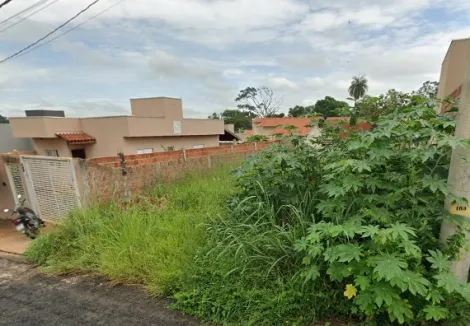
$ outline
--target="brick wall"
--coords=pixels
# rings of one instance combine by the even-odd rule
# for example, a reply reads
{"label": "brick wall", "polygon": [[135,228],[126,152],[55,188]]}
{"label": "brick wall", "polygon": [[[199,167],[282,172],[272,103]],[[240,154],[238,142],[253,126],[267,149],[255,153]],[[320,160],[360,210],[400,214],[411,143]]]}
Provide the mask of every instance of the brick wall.
{"label": "brick wall", "polygon": [[237,164],[251,154],[273,145],[275,142],[256,143],[214,147],[135,155],[125,155],[127,175],[123,177],[120,160],[118,156],[87,159],[84,163],[86,172],[87,192],[87,197],[92,201],[106,202],[112,199],[122,198],[128,195],[135,195],[142,192],[159,183],[168,183],[181,178],[187,173],[203,172],[212,168],[230,164]]}

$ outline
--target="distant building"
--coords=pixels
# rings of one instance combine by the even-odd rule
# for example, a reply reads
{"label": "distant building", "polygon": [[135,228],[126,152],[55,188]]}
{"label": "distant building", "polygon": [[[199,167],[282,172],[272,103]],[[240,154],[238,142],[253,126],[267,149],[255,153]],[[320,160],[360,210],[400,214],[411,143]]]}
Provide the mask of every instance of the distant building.
{"label": "distant building", "polygon": [[[285,135],[289,133],[286,127],[292,126],[296,127],[293,133],[303,136],[316,137],[320,135],[321,131],[319,127],[310,123],[314,120],[321,119],[318,117],[313,118],[305,117],[286,117],[284,118],[257,118],[252,121],[252,126],[253,128],[252,133],[255,135],[265,135],[272,139],[279,134]],[[349,117],[331,117],[326,119],[329,121],[342,121],[349,122]]]}
{"label": "distant building", "polygon": [[32,138],[33,147],[39,155],[86,158],[95,157],[112,156],[120,152],[127,154],[142,154],[183,149],[219,146],[219,137],[226,133],[223,120],[199,119],[184,119],[181,99],[161,97],[155,98],[139,98],[130,100],[132,116],[117,116],[82,118],[66,118],[62,111],[36,111],[27,113],[27,117],[11,118],[10,122],[13,136],[20,138]]}

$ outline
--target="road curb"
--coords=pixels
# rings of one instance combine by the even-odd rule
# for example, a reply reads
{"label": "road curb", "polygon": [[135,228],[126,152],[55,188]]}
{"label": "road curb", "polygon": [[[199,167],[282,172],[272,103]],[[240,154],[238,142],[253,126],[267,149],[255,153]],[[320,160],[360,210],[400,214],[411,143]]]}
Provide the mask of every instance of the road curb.
{"label": "road curb", "polygon": [[16,262],[23,263],[27,263],[27,262],[26,258],[22,255],[12,253],[0,250],[0,259],[4,259],[9,260]]}

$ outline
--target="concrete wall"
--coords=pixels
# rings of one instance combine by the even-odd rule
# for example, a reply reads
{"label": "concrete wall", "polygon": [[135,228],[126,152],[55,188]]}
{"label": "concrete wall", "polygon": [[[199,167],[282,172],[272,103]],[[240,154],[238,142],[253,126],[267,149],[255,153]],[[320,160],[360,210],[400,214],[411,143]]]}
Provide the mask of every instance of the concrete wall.
{"label": "concrete wall", "polygon": [[219,146],[219,135],[209,135],[207,136],[193,136],[171,137],[149,137],[129,138],[125,138],[124,145],[125,154],[137,154],[137,149],[152,148],[154,152],[162,152],[167,151],[168,147],[173,146],[174,150],[189,149],[196,145],[203,145],[203,147],[215,147]]}
{"label": "concrete wall", "polygon": [[12,152],[13,150],[24,151],[29,151],[33,150],[33,145],[31,139],[27,139],[17,138],[13,137],[10,124],[6,124],[0,123],[0,153]]}
{"label": "concrete wall", "polygon": [[449,95],[463,83],[465,75],[465,66],[470,50],[470,38],[467,39],[453,40],[450,45],[447,53],[443,61],[441,69],[441,73],[439,82],[438,97],[444,97]]}
{"label": "concrete wall", "polygon": [[130,99],[132,115],[142,117],[155,117],[164,118],[170,120],[183,120],[183,113],[182,100],[174,98],[156,97],[158,98],[146,98]]}
{"label": "concrete wall", "polygon": [[65,140],[58,138],[33,138],[33,142],[34,148],[37,154],[43,156],[47,156],[46,150],[57,150],[60,157],[71,157],[71,152]]}
{"label": "concrete wall", "polygon": [[13,208],[15,204],[10,183],[8,177],[7,178],[6,168],[2,160],[0,158],[0,218],[9,216],[10,214],[11,213],[5,214],[3,211],[4,209],[9,208]]}

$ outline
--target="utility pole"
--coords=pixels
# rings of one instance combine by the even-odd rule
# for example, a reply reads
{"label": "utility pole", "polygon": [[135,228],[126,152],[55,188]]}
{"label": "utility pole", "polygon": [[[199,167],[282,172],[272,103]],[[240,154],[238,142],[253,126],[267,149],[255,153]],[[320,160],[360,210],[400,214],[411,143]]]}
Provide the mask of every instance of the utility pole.
{"label": "utility pole", "polygon": [[[470,157],[470,149],[461,147],[453,149],[450,167],[448,181],[449,192],[459,197],[465,197],[470,203],[470,163],[466,162],[463,158]],[[459,107],[457,115],[455,136],[461,139],[470,139],[470,51],[464,68],[465,70],[465,76],[463,81]],[[457,261],[452,263],[451,270],[457,277],[463,281],[467,282],[470,265],[470,252],[463,251]],[[449,236],[455,234],[456,228],[455,224],[448,222],[444,222],[441,227],[440,239],[443,244]],[[449,201],[445,206],[451,213],[462,215],[470,219],[470,206],[451,206]],[[467,245],[470,245],[470,234],[466,233]]]}

